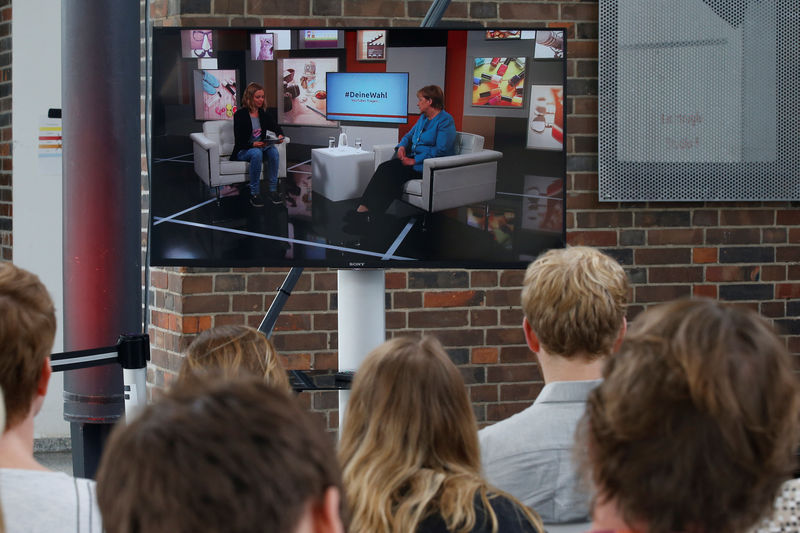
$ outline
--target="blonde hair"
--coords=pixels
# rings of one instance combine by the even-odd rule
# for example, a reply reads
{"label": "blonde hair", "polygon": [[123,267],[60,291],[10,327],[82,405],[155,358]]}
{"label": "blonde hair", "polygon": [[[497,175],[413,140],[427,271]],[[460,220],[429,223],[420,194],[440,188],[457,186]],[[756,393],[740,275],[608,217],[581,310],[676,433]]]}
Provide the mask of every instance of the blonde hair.
{"label": "blonde hair", "polygon": [[628,290],[627,276],[617,261],[592,247],[577,246],[564,249],[550,250],[527,267],[521,297],[523,311],[531,327],[548,353],[568,357],[580,352],[587,354],[593,359],[609,354],[622,326],[625,315]]}
{"label": "blonde hair", "polygon": [[187,348],[185,360],[180,371],[178,380],[183,381],[192,376],[210,371],[221,374],[224,378],[246,375],[261,377],[269,384],[289,392],[291,388],[285,370],[280,363],[274,345],[264,334],[254,328],[238,325],[224,325],[203,331]]}
{"label": "blonde hair", "polygon": [[6,427],[10,429],[25,419],[35,398],[45,361],[50,355],[56,331],[56,322],[54,306],[46,288],[36,275],[10,263],[0,263],[0,385],[3,391],[6,409]]}
{"label": "blonde hair", "polygon": [[541,530],[541,523],[537,516],[510,496],[492,487],[480,475],[480,454],[475,417],[460,373],[435,338],[426,336],[420,340],[396,338],[386,342],[370,353],[355,377],[345,417],[339,455],[342,465],[352,533],[404,533],[416,530],[421,521],[432,514],[440,514],[449,531],[468,532],[476,523],[475,496],[479,495],[495,533],[498,529],[498,520],[488,500],[501,495],[517,503],[523,518]]}
{"label": "blonde hair", "polygon": [[[253,98],[255,93],[260,90],[264,92],[264,88],[259,84],[254,82],[250,82],[246,87],[241,99],[242,106],[246,108],[251,111],[257,109],[254,102]],[[266,93],[263,106],[259,109],[266,110]]]}

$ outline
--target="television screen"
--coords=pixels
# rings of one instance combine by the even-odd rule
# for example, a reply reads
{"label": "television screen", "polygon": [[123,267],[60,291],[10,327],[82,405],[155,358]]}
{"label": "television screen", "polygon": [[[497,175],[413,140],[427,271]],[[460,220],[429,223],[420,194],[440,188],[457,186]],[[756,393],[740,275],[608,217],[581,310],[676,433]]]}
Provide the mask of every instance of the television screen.
{"label": "television screen", "polygon": [[[262,28],[153,28],[150,135],[151,173],[150,206],[151,265],[216,267],[292,266],[343,267],[522,268],[544,250],[565,245],[566,113],[567,105],[564,31],[556,28],[525,28],[518,38],[487,38],[486,29],[346,28],[335,30],[337,48],[301,48],[299,35],[312,30],[273,26]],[[251,146],[254,132],[265,153],[257,197],[249,194],[250,165],[232,153],[234,145]],[[213,36],[213,56],[203,64],[183,58],[183,35],[197,31]],[[264,98],[265,122],[247,117],[234,132],[234,116],[243,106],[242,98],[249,84],[256,102]],[[272,35],[272,60],[254,59],[253,37]],[[363,40],[365,32],[375,32],[364,42],[383,45],[384,61],[363,61]],[[378,201],[382,171],[403,178]],[[431,84],[442,88],[442,101],[418,97],[432,92]],[[361,204],[371,204],[369,216],[355,214]],[[542,45],[552,52],[542,59],[537,52]],[[269,185],[277,173],[277,191]],[[490,103],[497,88],[501,99]],[[293,36],[286,47],[285,34]]]}
{"label": "television screen", "polygon": [[250,47],[252,60],[273,60],[275,45],[273,33],[251,34],[251,43]]}
{"label": "television screen", "polygon": [[408,73],[373,73],[346,72],[342,73],[329,73],[327,77],[327,119],[332,120],[345,120],[361,122],[377,122],[405,124],[408,120]]}

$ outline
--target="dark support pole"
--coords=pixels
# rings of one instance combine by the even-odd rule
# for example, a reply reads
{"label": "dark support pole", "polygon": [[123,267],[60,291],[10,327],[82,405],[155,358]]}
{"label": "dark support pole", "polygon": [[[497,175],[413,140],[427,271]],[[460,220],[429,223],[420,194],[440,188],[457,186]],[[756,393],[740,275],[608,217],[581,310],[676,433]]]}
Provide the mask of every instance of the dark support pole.
{"label": "dark support pole", "polygon": [[267,338],[271,337],[275,324],[284,306],[299,278],[303,271],[303,267],[293,267],[287,275],[267,313],[258,328]]}
{"label": "dark support pole", "polygon": [[421,24],[421,27],[427,27],[431,28],[437,26],[441,20],[446,10],[450,3],[450,0],[434,0]]}
{"label": "dark support pole", "polygon": [[[64,351],[87,349],[114,344],[121,333],[141,333],[141,167],[139,2],[128,0],[62,0],[62,73],[64,216]],[[122,417],[124,410],[122,373],[119,365],[107,365],[66,372],[64,380],[65,419],[71,423],[74,474],[83,477],[94,477],[104,442],[113,424]]]}

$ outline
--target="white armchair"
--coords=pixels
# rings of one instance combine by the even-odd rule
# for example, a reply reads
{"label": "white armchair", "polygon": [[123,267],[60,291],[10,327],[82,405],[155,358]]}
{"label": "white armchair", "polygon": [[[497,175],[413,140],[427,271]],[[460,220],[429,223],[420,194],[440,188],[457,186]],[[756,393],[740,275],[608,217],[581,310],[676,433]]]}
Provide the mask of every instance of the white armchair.
{"label": "white armchair", "polygon": [[[189,135],[193,142],[194,170],[203,182],[210,188],[217,188],[217,194],[220,186],[243,182],[247,182],[249,178],[248,173],[249,163],[244,161],[230,161],[230,157],[234,144],[233,121],[229,120],[204,121],[202,133],[193,133]],[[282,144],[276,144],[280,157],[280,163],[278,177],[286,177],[286,145],[290,140],[287,136]]]}
{"label": "white armchair", "polygon": [[[484,138],[479,135],[457,131],[455,143],[455,155],[425,159],[423,163],[422,178],[405,182],[401,200],[429,212],[434,212],[475,203],[486,202],[495,199],[498,161],[502,158],[503,153],[483,148]],[[376,145],[374,149],[375,153],[375,167],[394,156],[394,145]]]}

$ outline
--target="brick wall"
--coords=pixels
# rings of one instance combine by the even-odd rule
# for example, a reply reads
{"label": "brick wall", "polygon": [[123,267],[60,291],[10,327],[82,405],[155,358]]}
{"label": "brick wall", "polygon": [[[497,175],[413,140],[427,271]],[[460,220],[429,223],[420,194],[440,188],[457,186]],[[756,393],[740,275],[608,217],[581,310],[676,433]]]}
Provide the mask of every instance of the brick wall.
{"label": "brick wall", "polygon": [[12,254],[12,110],[11,31],[12,27],[11,14],[12,16],[11,0],[0,0],[0,260],[12,260]]}
{"label": "brick wall", "polygon": [[[605,249],[624,265],[633,284],[629,319],[648,306],[674,298],[696,295],[740,302],[775,320],[793,354],[800,354],[800,208],[792,203],[599,203],[597,189],[598,3],[565,1],[452,1],[443,19],[503,27],[514,21],[519,24],[567,26],[570,39],[568,53],[568,239],[571,244],[587,244]],[[541,378],[533,357],[524,345],[518,301],[522,272],[485,270],[387,270],[386,322],[388,335],[432,333],[441,339],[466,379],[479,421],[484,424],[504,418],[528,405],[542,388]],[[150,290],[151,308],[152,363],[148,371],[149,382],[158,388],[170,382],[180,364],[180,354],[198,331],[213,325],[236,323],[258,325],[287,271],[254,269],[222,270],[175,268],[153,270]],[[418,26],[431,3],[427,1],[294,0],[280,2],[273,0],[151,0],[150,13],[155,25],[351,25]],[[315,269],[305,271],[277,326],[274,340],[289,368],[336,368],[336,271]],[[303,397],[309,406],[323,413],[332,429],[338,425],[335,392]]]}

